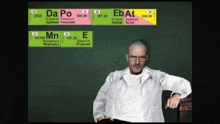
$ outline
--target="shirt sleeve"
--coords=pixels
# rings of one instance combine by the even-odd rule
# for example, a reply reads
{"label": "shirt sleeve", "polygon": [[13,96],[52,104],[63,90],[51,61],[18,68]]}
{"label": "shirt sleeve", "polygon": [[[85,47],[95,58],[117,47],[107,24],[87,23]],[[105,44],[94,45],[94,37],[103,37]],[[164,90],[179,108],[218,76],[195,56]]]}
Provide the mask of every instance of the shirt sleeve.
{"label": "shirt sleeve", "polygon": [[93,103],[93,114],[94,120],[97,124],[97,121],[98,117],[103,116],[105,111],[106,101],[107,95],[107,91],[109,87],[110,83],[111,85],[113,74],[113,72],[111,72],[107,77],[104,84],[103,84],[99,90],[97,95]]}
{"label": "shirt sleeve", "polygon": [[161,85],[163,90],[169,90],[173,92],[171,93],[170,97],[175,93],[179,93],[181,95],[180,99],[186,98],[192,91],[190,82],[187,80],[181,77],[167,74],[167,73],[159,71],[160,78],[159,81]]}

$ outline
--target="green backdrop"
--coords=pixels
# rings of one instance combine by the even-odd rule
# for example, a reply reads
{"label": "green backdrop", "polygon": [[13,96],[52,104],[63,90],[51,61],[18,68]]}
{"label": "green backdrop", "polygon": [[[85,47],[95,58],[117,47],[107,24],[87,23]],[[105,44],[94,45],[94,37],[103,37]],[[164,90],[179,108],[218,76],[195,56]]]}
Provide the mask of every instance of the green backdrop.
{"label": "green backdrop", "polygon": [[[93,117],[93,102],[100,88],[104,82],[108,74],[113,71],[125,69],[128,65],[125,54],[128,52],[128,48],[133,39],[143,39],[147,40],[150,46],[151,54],[148,66],[153,69],[157,69],[173,75],[184,77],[192,83],[192,2],[46,2],[29,2],[28,8],[157,8],[157,26],[28,26],[28,31],[73,31],[78,30],[93,31],[93,48],[28,48],[28,122],[42,122],[46,121],[51,122],[94,122]],[[168,99],[171,92],[163,92],[163,110],[166,122],[173,122],[177,121],[177,109],[164,109],[165,102]]]}

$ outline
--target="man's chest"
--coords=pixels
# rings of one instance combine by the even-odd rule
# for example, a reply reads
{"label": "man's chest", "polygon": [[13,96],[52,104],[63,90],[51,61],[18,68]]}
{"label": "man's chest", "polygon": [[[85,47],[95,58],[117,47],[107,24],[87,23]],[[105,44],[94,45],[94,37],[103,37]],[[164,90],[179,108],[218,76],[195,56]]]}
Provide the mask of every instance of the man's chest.
{"label": "man's chest", "polygon": [[116,99],[120,99],[118,100],[124,101],[125,99],[129,99],[129,95],[131,99],[132,98],[139,98],[143,100],[147,100],[154,99],[154,97],[160,97],[162,95],[162,91],[161,87],[157,81],[158,80],[154,80],[151,78],[149,78],[143,82],[137,82],[133,83],[127,82],[124,80],[119,80],[111,84],[108,91],[108,95],[113,98]]}

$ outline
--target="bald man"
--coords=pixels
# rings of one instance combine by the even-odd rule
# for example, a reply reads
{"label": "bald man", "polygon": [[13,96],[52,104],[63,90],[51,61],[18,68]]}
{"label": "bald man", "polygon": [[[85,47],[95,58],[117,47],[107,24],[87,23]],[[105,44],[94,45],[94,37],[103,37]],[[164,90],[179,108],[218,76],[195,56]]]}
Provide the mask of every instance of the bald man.
{"label": "bald man", "polygon": [[167,101],[165,108],[169,107],[175,109],[178,105],[180,100],[188,96],[192,92],[190,82],[185,79],[184,78],[168,74],[159,70],[150,69],[150,68],[146,66],[148,59],[147,44],[143,41],[139,40],[135,41],[130,45],[128,54],[126,54],[126,57],[129,67],[123,70],[117,70],[110,73],[107,77],[105,83],[101,87],[93,103],[93,116],[95,122],[143,122],[164,122],[164,118],[162,110],[162,90],[168,90],[172,91],[170,98]]}

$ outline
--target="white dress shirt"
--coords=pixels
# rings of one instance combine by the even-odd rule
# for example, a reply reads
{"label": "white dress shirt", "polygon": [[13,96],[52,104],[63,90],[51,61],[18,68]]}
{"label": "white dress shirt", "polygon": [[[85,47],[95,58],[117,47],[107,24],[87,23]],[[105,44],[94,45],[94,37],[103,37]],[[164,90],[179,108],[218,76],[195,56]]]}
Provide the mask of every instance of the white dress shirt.
{"label": "white dress shirt", "polygon": [[141,83],[142,73],[138,75],[134,75],[129,73],[129,77],[128,88],[123,97],[123,101],[118,113],[115,118],[118,119],[130,122],[145,122],[143,115],[142,106],[141,90]]}

